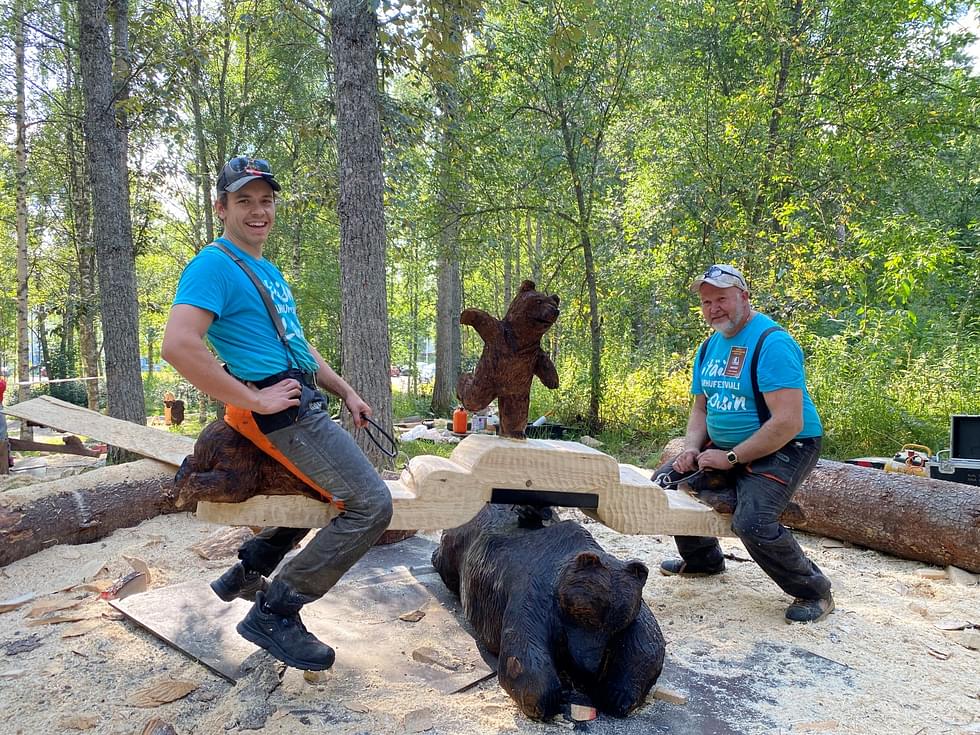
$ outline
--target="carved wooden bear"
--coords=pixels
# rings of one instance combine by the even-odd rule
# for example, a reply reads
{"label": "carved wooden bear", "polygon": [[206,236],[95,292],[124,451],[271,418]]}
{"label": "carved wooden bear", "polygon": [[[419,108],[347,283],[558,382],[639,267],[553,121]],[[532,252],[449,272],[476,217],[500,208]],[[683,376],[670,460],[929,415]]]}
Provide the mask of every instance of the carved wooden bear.
{"label": "carved wooden bear", "polygon": [[498,682],[531,719],[548,719],[561,708],[563,680],[590,698],[596,709],[621,718],[640,706],[662,670],[666,643],[651,610],[641,598],[648,568],[638,561],[624,562],[605,552],[583,527],[569,520],[537,529],[519,528],[517,513],[512,508],[488,505],[469,523],[444,533],[431,561],[448,587],[460,596],[463,610],[481,642],[498,657]]}
{"label": "carved wooden bear", "polygon": [[304,494],[322,501],[321,496],[277,462],[261,451],[248,439],[219,419],[207,425],[196,440],[193,454],[185,458],[175,477],[174,491],[177,495],[176,508],[184,508],[200,500],[215,502],[241,502],[257,494],[275,495]]}
{"label": "carved wooden bear", "polygon": [[552,361],[540,346],[541,338],[559,316],[559,296],[539,293],[533,281],[525,280],[502,321],[481,310],[465,309],[460,316],[460,323],[474,327],[484,342],[484,349],[474,372],[461,375],[457,383],[456,393],[466,410],[475,411],[483,409],[496,397],[498,401],[501,435],[513,438],[523,438],[528,416],[531,382],[535,375],[550,389],[558,388],[559,381],[557,371]]}

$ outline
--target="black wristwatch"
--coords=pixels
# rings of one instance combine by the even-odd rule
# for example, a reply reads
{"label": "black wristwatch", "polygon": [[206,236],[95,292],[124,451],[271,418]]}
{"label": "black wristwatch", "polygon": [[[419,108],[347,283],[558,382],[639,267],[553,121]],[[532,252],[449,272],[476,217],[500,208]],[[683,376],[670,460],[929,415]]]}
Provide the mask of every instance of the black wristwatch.
{"label": "black wristwatch", "polygon": [[732,450],[727,452],[726,456],[729,462],[733,467],[739,465],[739,460],[736,453]]}

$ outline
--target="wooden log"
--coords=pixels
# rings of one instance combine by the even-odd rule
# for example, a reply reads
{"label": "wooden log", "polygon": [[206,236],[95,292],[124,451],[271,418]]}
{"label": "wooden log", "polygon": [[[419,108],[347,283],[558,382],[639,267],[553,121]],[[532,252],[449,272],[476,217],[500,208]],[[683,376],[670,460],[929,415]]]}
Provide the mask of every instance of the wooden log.
{"label": "wooden log", "polygon": [[173,489],[173,465],[150,459],[98,469],[79,475],[12,489],[0,494],[0,567],[53,545],[61,543],[75,544],[92,542],[119,528],[129,527],[162,513],[176,512]]}
{"label": "wooden log", "polygon": [[[853,543],[902,558],[920,561],[939,566],[953,566],[973,572],[980,572],[980,487],[905,474],[893,473],[822,459],[794,495],[793,500],[780,520],[788,527]],[[680,452],[683,444],[675,439],[664,448],[662,463]]]}
{"label": "wooden log", "polygon": [[10,448],[17,451],[33,451],[70,454],[89,457],[96,457],[100,456],[99,452],[87,448],[77,436],[69,435],[62,438],[62,444],[22,440],[13,438],[9,439]]}

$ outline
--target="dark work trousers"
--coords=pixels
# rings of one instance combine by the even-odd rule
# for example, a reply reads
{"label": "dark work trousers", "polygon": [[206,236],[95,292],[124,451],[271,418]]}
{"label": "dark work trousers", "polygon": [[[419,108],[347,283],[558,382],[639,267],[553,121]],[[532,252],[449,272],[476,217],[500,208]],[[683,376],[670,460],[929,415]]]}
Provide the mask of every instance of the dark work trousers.
{"label": "dark work trousers", "polygon": [[[259,423],[269,440],[307,476],[343,503],[344,510],[325,527],[294,557],[284,565],[276,577],[300,594],[314,598],[323,596],[375,542],[389,525],[392,513],[392,503],[389,490],[377,471],[354,441],[350,434],[331,419],[321,395],[304,385],[300,408],[294,421],[269,431]],[[307,535],[310,529],[300,528],[268,527],[240,547],[239,557],[246,567],[268,576],[292,548]]]}
{"label": "dark work trousers", "polygon": [[[774,453],[725,474],[732,480],[735,506],[731,527],[752,558],[776,583],[783,591],[795,598],[816,599],[823,597],[831,588],[831,582],[812,561],[808,559],[790,531],[781,525],[778,520],[796,490],[814,467],[820,454],[821,437],[792,441]],[[713,537],[677,536],[675,541],[680,554],[691,570],[715,569],[723,563],[724,557],[717,539]]]}

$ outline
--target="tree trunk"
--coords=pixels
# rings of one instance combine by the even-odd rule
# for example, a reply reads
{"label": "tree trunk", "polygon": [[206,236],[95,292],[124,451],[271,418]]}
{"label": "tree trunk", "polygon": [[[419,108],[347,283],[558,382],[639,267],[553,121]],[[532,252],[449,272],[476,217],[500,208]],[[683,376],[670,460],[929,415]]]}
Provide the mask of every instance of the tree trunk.
{"label": "tree trunk", "polygon": [[[448,416],[458,401],[455,391],[461,368],[461,332],[459,319],[462,309],[462,293],[459,238],[460,232],[460,207],[453,173],[456,169],[459,142],[456,128],[459,102],[456,86],[458,79],[458,64],[448,64],[447,69],[451,75],[451,80],[435,83],[438,104],[441,114],[438,121],[441,139],[436,163],[439,191],[441,225],[437,260],[436,325],[436,349],[435,372],[431,406],[434,415]],[[451,13],[451,21],[458,33],[460,22],[459,14]]]}
{"label": "tree trunk", "polygon": [[81,475],[9,490],[0,495],[0,567],[58,543],[78,544],[92,542],[120,528],[130,527],[162,513],[175,512],[173,493],[173,466],[153,460],[143,460],[120,466],[101,468]]}
{"label": "tree trunk", "polygon": [[[110,47],[106,0],[79,0],[81,67],[85,97],[85,126],[93,207],[94,242],[97,255],[106,370],[108,415],[145,425],[145,410],[139,360],[139,336],[134,252],[125,166],[125,137],[115,113],[112,57]],[[110,462],[124,461],[124,454],[112,448],[109,457]]]}
{"label": "tree trunk", "polygon": [[[17,3],[14,22],[16,110],[15,117],[15,149],[16,227],[17,249],[16,267],[17,277],[17,374],[20,384],[30,380],[28,293],[29,270],[27,228],[27,163],[26,128],[24,15],[26,11],[22,1]],[[17,388],[17,401],[21,402],[29,398],[29,385],[19,384]],[[31,429],[22,423],[21,438],[30,439]]]}
{"label": "tree trunk", "polygon": [[[92,239],[91,206],[86,178],[84,134],[80,128],[82,116],[72,53],[66,53],[64,94],[68,108],[65,133],[67,179],[73,229],[73,239],[78,267],[79,304],[77,312],[77,324],[79,346],[85,378],[100,376],[98,333],[97,327],[98,305],[97,277],[95,251]],[[84,380],[88,408],[95,411],[99,408],[99,380]],[[68,23],[68,10],[63,4],[63,16]]]}
{"label": "tree trunk", "polygon": [[[794,495],[791,503],[779,520],[790,528],[842,540],[899,557],[942,566],[952,565],[980,574],[980,487],[878,470],[822,459]],[[674,439],[668,444],[662,455],[662,464],[683,450],[683,440]]]}
{"label": "tree trunk", "polygon": [[[344,377],[373,408],[375,420],[388,431],[392,431],[389,336],[388,332],[385,259],[386,252],[381,145],[380,105],[376,64],[377,54],[377,21],[373,4],[362,0],[335,0],[331,17],[331,47],[335,72],[339,183],[338,209],[340,232],[342,359]],[[355,431],[355,439],[378,468],[390,466],[390,461],[369,440],[365,431]]]}

